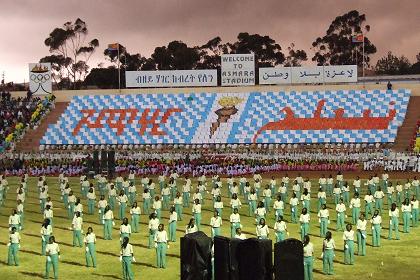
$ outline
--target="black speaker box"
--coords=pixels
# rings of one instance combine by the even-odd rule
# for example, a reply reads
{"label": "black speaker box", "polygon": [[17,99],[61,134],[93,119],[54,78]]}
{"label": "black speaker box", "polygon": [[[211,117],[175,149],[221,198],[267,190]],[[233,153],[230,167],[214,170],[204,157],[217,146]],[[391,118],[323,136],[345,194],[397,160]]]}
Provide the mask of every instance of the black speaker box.
{"label": "black speaker box", "polygon": [[195,233],[184,235],[186,236],[180,238],[181,244],[181,259],[180,263],[181,267],[181,280],[212,280],[212,265],[211,260],[212,256],[212,240],[203,232],[200,231]]}
{"label": "black speaker box", "polygon": [[303,245],[301,241],[296,239],[286,239],[286,240],[279,242],[274,245],[274,260],[275,280],[304,280],[304,274]]}
{"label": "black speaker box", "polygon": [[108,154],[106,150],[101,150],[101,170],[104,171],[102,170],[107,170],[108,168]]}
{"label": "black speaker box", "polygon": [[254,238],[250,238],[242,241],[238,244],[236,252],[238,263],[239,275],[239,279],[244,280],[273,280],[272,254],[272,241],[268,239],[269,240],[258,239]]}
{"label": "black speaker box", "polygon": [[215,276],[214,279],[239,280],[239,273],[237,251],[238,245],[243,241],[239,239],[231,239],[226,237],[220,236],[214,236],[214,272]]}

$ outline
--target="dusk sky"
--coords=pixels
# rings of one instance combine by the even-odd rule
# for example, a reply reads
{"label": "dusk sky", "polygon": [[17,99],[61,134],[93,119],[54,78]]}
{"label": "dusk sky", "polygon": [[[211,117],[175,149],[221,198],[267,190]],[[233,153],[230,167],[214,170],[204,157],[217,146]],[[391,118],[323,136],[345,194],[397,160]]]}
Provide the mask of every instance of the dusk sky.
{"label": "dusk sky", "polygon": [[104,61],[103,51],[108,43],[119,42],[125,46],[130,53],[140,53],[148,58],[156,46],[162,46],[173,40],[182,40],[190,46],[200,45],[217,36],[221,37],[223,42],[234,41],[239,32],[257,33],[263,35],[268,35],[277,41],[284,51],[292,41],[297,48],[306,50],[309,57],[308,64],[312,57],[311,44],[316,38],[324,35],[330,23],[335,17],[354,9],[366,14],[367,22],[371,27],[368,37],[377,46],[378,52],[373,58],[374,62],[389,51],[399,55],[405,55],[412,63],[420,50],[420,0],[293,0],[289,1],[273,0],[214,0],[210,1],[192,0],[126,0],[122,1],[90,0],[70,0],[66,1],[50,0],[2,0],[0,6],[0,16],[1,20],[0,31],[1,42],[0,51],[0,73],[5,72],[7,82],[11,81],[20,82],[27,81],[28,62],[37,62],[40,58],[49,54],[48,48],[44,44],[44,40],[55,27],[61,27],[64,22],[73,21],[79,17],[87,23],[89,31],[88,41],[96,37],[101,45],[90,61],[91,68]]}

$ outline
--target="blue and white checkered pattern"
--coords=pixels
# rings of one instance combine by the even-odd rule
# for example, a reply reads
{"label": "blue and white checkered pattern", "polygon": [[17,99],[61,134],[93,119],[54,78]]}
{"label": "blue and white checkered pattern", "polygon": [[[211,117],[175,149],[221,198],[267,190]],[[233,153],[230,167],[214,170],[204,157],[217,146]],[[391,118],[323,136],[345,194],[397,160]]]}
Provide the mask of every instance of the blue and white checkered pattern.
{"label": "blue and white checkered pattern", "polygon": [[[372,91],[358,90],[341,91],[287,92],[274,92],[228,93],[218,94],[214,93],[111,95],[79,96],[74,97],[66,110],[55,125],[50,125],[40,144],[125,144],[208,143],[252,143],[253,137],[259,129],[267,123],[282,120],[286,115],[279,112],[286,106],[291,108],[296,118],[312,118],[318,103],[322,98],[326,101],[320,117],[334,117],[334,110],[344,108],[344,117],[360,117],[366,109],[371,110],[370,117],[384,117],[388,115],[391,101],[395,102],[396,115],[386,130],[277,130],[263,131],[257,139],[257,143],[311,143],[344,142],[348,143],[373,142],[394,142],[397,130],[404,120],[410,95],[410,90],[381,91],[377,90]],[[100,111],[106,109],[137,109],[138,113],[132,123],[127,123],[129,116],[124,120],[125,128],[120,136],[116,134],[117,130],[108,126],[105,118],[101,120],[104,128],[89,128],[84,124],[77,135],[73,136],[72,132],[78,123],[83,117],[82,109],[96,109],[96,114],[89,121],[94,122],[98,116]],[[152,124],[147,129],[144,135],[138,134],[142,125],[138,123],[145,109],[150,109],[149,119],[157,108],[161,110],[157,121],[159,123],[166,109],[177,108],[183,111],[171,114],[166,123],[159,125],[159,129],[167,133],[164,135],[151,135]],[[210,127],[218,118],[214,111],[222,107],[217,102],[222,97],[242,97],[242,101],[235,107],[239,110],[224,123],[219,123],[216,132],[210,136]]]}
{"label": "blue and white checkered pattern", "polygon": [[326,102],[320,117],[334,118],[334,109],[344,108],[344,117],[359,117],[363,115],[363,111],[367,109],[371,110],[370,116],[377,117],[387,117],[390,104],[394,100],[397,114],[386,130],[277,130],[263,131],[257,139],[257,143],[326,143],[341,142],[345,143],[378,142],[394,142],[398,128],[404,120],[411,91],[406,90],[390,91],[382,91],[378,90],[370,91],[360,90],[341,91],[289,92],[283,92],[275,93],[271,92],[263,93],[256,92],[251,94],[248,99],[247,104],[239,122],[233,125],[228,139],[229,143],[250,143],[257,130],[267,123],[283,119],[285,114],[279,112],[286,106],[291,108],[296,118],[312,118],[319,101],[323,98]]}

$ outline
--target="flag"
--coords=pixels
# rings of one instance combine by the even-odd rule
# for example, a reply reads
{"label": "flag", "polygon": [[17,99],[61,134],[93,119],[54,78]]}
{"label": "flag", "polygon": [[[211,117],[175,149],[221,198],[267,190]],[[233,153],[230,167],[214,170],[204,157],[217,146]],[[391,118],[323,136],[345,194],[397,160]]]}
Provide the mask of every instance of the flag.
{"label": "flag", "polygon": [[115,43],[111,44],[108,44],[108,50],[118,50],[119,48],[119,43]]}
{"label": "flag", "polygon": [[364,41],[364,37],[363,34],[359,34],[357,35],[353,35],[352,38],[352,43],[362,43]]}

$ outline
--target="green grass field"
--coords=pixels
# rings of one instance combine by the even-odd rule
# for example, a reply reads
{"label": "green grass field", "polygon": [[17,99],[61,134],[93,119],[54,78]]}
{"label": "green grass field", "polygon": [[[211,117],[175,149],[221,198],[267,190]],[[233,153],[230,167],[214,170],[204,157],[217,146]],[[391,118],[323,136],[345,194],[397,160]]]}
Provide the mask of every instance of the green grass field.
{"label": "green grass field", "polygon": [[[420,272],[420,267],[418,263],[420,239],[420,227],[412,229],[409,234],[404,234],[400,224],[400,232],[401,240],[387,240],[389,221],[387,211],[383,214],[382,247],[378,248],[371,247],[370,223],[368,226],[368,235],[367,257],[355,257],[355,266],[344,265],[342,233],[335,231],[335,209],[330,197],[327,202],[332,220],[329,227],[338,248],[335,253],[335,276],[323,276],[322,271],[322,262],[320,258],[322,246],[322,240],[319,236],[319,226],[315,211],[317,202],[313,192],[311,204],[312,210],[310,232],[312,241],[315,247],[314,279],[345,279],[349,280],[366,278],[377,279],[390,279],[398,276],[398,280],[418,279]],[[119,244],[118,231],[120,222],[116,219],[116,225],[113,232],[113,240],[107,241],[103,240],[103,227],[99,224],[97,210],[94,216],[84,214],[84,232],[88,226],[92,226],[98,238],[96,247],[98,265],[97,269],[85,267],[85,248],[72,247],[72,231],[68,230],[71,225],[71,220],[67,218],[67,214],[60,199],[60,193],[56,178],[48,177],[47,181],[50,189],[49,193],[54,203],[54,224],[53,231],[61,250],[61,260],[59,264],[59,279],[120,279],[122,275],[121,266],[118,258],[119,254]],[[5,205],[0,209],[0,279],[32,279],[43,278],[45,270],[45,257],[41,256],[41,248],[40,227],[43,219],[40,211],[38,195],[36,188],[36,178],[30,178],[28,182],[29,191],[25,204],[25,228],[22,233],[21,249],[19,253],[20,267],[7,266],[8,218],[12,210],[16,205],[16,189],[18,178],[8,177],[10,187]],[[191,214],[191,209],[184,208],[184,220],[178,223],[177,243],[171,245],[167,257],[167,269],[156,269],[155,249],[147,249],[147,228],[148,218],[145,214],[141,216],[141,233],[133,234],[130,240],[134,247],[137,262],[133,266],[136,279],[180,279],[180,254],[179,239],[183,234],[185,226]],[[244,205],[240,211],[243,230],[249,237],[254,237],[255,233],[254,218],[248,217],[248,207]],[[209,194],[203,208],[202,229],[206,234],[210,235],[210,228],[209,223],[213,212]],[[230,225],[228,221],[230,209],[225,206],[230,204],[225,186],[223,190],[225,208],[223,212],[224,223],[222,229],[222,234],[230,237]],[[297,224],[288,223],[290,237],[300,238]],[[76,195],[80,194],[79,178],[70,178],[70,184]],[[162,211],[163,222],[166,228],[168,221],[168,211]],[[269,227],[274,226],[274,214],[270,212],[268,220]],[[285,219],[290,220],[290,210],[287,204],[285,208]],[[86,213],[87,209],[87,202],[82,200]],[[349,208],[347,221],[351,221]],[[270,238],[275,240],[272,229]]]}

